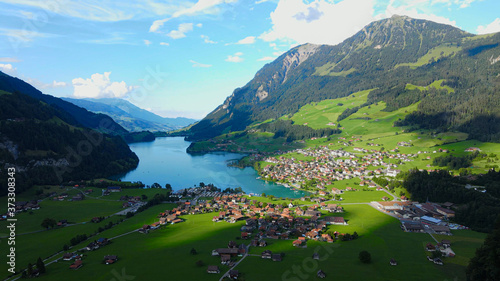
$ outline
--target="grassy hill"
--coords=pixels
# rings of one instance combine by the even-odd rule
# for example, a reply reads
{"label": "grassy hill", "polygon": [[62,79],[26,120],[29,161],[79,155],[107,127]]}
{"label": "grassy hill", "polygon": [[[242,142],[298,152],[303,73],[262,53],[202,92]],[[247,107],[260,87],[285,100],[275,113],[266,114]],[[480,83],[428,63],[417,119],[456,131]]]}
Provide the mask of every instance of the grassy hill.
{"label": "grassy hill", "polygon": [[[500,142],[500,100],[498,95],[500,64],[494,62],[500,47],[500,33],[484,36],[476,36],[451,26],[399,16],[373,22],[352,37],[335,46],[305,44],[292,49],[258,71],[254,78],[244,86],[235,90],[226,101],[189,130],[189,138],[194,141],[205,140],[230,132],[243,131],[253,124],[260,123],[270,119],[279,120],[285,116],[300,124],[309,123],[305,121],[304,109],[309,114],[320,114],[308,109],[308,104],[322,111],[323,119],[317,119],[317,123],[310,123],[315,129],[330,123],[336,123],[338,116],[344,117],[341,110],[362,105],[355,99],[350,107],[347,102],[336,108],[320,109],[333,99],[345,98],[356,93],[368,93],[362,106],[386,106],[380,110],[397,116],[397,126],[408,126],[414,130],[423,129],[441,132],[456,131],[468,134],[473,138],[483,141]],[[413,104],[412,113],[402,116],[400,110],[407,111]]]}

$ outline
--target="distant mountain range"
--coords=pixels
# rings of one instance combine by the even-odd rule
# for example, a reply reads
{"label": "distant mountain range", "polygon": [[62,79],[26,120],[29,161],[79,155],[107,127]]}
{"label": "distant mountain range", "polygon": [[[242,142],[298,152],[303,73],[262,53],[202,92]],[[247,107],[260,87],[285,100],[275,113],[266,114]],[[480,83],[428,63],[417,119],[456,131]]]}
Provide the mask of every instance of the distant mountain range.
{"label": "distant mountain range", "polygon": [[110,98],[92,99],[88,98],[84,99],[64,98],[64,100],[86,109],[95,113],[101,113],[109,116],[126,129],[132,132],[137,132],[146,130],[151,131],[169,131],[179,129],[190,125],[196,122],[198,120],[180,117],[176,118],[168,118],[162,117],[151,112],[140,108],[125,100],[116,98]]}
{"label": "distant mountain range", "polygon": [[[0,171],[0,180],[6,183],[6,167],[16,167],[16,191],[20,192],[35,185],[48,184],[59,184],[66,181],[106,177],[126,172],[136,167],[139,161],[138,157],[130,149],[124,140],[142,137],[132,135],[125,129],[108,116],[103,114],[95,114],[66,101],[42,93],[27,83],[21,80],[0,72]],[[6,189],[0,189],[0,196],[5,195]]]}
{"label": "distant mountain range", "polygon": [[[267,121],[290,117],[305,105],[328,99],[342,98],[356,92],[372,89],[365,104],[350,108],[341,115],[345,119],[360,108],[383,102],[389,112],[418,103],[418,110],[395,122],[394,126],[406,126],[407,130],[428,129],[440,131],[454,130],[466,133],[473,139],[500,142],[500,33],[477,36],[448,25],[401,16],[394,16],[370,24],[350,38],[335,46],[306,44],[293,48],[259,70],[253,79],[244,86],[235,90],[221,105],[190,129],[190,140],[204,140],[229,132],[251,130],[248,126]],[[424,87],[436,83],[438,87]]]}

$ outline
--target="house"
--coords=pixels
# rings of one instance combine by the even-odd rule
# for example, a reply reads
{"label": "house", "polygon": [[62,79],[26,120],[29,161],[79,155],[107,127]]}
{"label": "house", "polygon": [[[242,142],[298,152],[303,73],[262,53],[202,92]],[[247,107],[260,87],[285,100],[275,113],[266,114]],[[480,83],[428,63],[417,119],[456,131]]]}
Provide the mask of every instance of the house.
{"label": "house", "polygon": [[271,259],[272,257],[272,251],[268,250],[266,250],[262,252],[261,257],[261,258],[266,259]]}
{"label": "house", "polygon": [[237,270],[230,270],[229,273],[229,277],[232,279],[238,279],[239,273],[239,271]]}
{"label": "house", "polygon": [[319,217],[321,216],[321,212],[317,211],[307,210],[304,215],[305,216],[312,216],[310,217],[314,216]]}
{"label": "house", "polygon": [[71,264],[69,268],[72,269],[76,269],[74,270],[78,269],[83,266],[83,264],[82,260],[77,260],[72,264]]}
{"label": "house", "polygon": [[317,277],[322,279],[326,277],[326,274],[320,269],[317,273]]}
{"label": "house", "polygon": [[221,264],[226,264],[230,263],[231,259],[231,255],[227,254],[222,254],[220,255],[221,259]]}
{"label": "house", "polygon": [[77,255],[74,253],[65,253],[63,256],[63,260],[65,261],[69,261],[76,257]]}
{"label": "house", "polygon": [[263,247],[267,246],[267,242],[264,240],[260,240],[259,243],[259,247]]}
{"label": "house", "polygon": [[430,228],[435,232],[438,234],[451,235],[451,232],[448,226],[438,225],[431,225]]}
{"label": "house", "polygon": [[104,260],[105,264],[111,264],[115,263],[118,259],[119,258],[115,255],[106,255],[105,257],[104,255]]}
{"label": "house", "polygon": [[[236,248],[220,248],[215,250],[216,254],[217,253],[216,255],[228,254],[232,256],[236,256],[238,253],[238,249]],[[211,253],[214,254],[214,252]]]}
{"label": "house", "polygon": [[282,260],[282,258],[281,254],[272,254],[272,261],[274,261],[281,262]]}
{"label": "house", "polygon": [[386,175],[391,177],[395,177],[402,171],[395,169],[387,169]]}
{"label": "house", "polygon": [[447,240],[443,239],[442,241],[441,239],[441,244],[445,247],[450,247],[451,245],[451,244],[450,240]]}
{"label": "house", "polygon": [[97,240],[97,244],[101,246],[107,245],[109,242],[110,241],[106,238],[100,238]]}
{"label": "house", "polygon": [[443,215],[448,218],[456,217],[455,216],[455,211],[445,208],[438,206],[436,206],[435,209],[435,211]]}
{"label": "house", "polygon": [[426,250],[432,252],[432,251],[436,251],[436,247],[430,243],[427,243],[426,248]]}
{"label": "house", "polygon": [[327,216],[329,217],[325,217],[325,222],[328,224],[344,225],[348,225],[347,224],[343,217],[341,217]]}
{"label": "house", "polygon": [[396,266],[397,265],[397,261],[391,258],[390,263],[391,266]]}
{"label": "house", "polygon": [[88,244],[86,248],[87,251],[90,251],[95,250],[99,248],[99,245],[97,243],[93,242],[92,242]]}
{"label": "house", "polygon": [[207,272],[207,273],[216,274],[220,273],[219,267],[218,266],[210,265],[209,267],[208,265]]}
{"label": "house", "polygon": [[431,217],[427,216],[422,216],[420,220],[421,220],[421,222],[434,225],[437,225],[441,223],[441,220]]}

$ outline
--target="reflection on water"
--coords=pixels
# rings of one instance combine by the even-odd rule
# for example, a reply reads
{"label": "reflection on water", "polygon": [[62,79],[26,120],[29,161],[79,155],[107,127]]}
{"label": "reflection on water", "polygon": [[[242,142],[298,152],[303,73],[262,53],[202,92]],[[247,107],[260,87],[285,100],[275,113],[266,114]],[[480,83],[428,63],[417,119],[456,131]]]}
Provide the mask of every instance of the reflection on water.
{"label": "reflection on water", "polygon": [[254,193],[259,194],[263,193],[270,194],[279,197],[297,198],[303,196],[305,192],[292,190],[283,186],[257,179],[258,175],[254,169],[250,167],[243,169],[231,167],[227,167],[227,162],[245,156],[241,154],[220,152],[200,155],[191,155],[185,152],[190,143],[186,141],[181,137],[175,137],[173,138],[157,138],[154,142],[136,143],[130,145],[130,148],[138,155],[140,162],[136,169],[126,174],[116,177],[124,181],[140,181],[147,185],[150,185],[156,182],[163,186],[168,183],[176,190],[197,185],[202,181],[206,184],[211,183],[222,189],[229,187],[233,188],[240,187],[247,193]]}

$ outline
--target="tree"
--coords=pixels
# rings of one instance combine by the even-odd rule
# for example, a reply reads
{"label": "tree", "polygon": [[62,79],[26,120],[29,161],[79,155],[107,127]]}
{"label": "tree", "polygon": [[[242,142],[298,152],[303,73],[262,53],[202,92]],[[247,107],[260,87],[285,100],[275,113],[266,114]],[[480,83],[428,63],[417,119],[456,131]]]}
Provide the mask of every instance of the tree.
{"label": "tree", "polygon": [[42,274],[46,272],[45,265],[41,258],[39,257],[37,261],[36,266],[40,274]]}
{"label": "tree", "polygon": [[69,247],[66,243],[63,247],[63,251],[68,251],[69,249]]}
{"label": "tree", "polygon": [[368,251],[364,250],[359,253],[359,259],[361,262],[366,264],[371,262],[371,255]]}
{"label": "tree", "polygon": [[191,256],[192,255],[196,255],[197,253],[197,252],[193,247],[190,251]]}
{"label": "tree", "polygon": [[161,185],[160,184],[155,182],[155,183],[152,184],[151,188],[161,188]]}
{"label": "tree", "polygon": [[261,196],[263,197],[266,197],[266,194],[264,193],[263,192]]}
{"label": "tree", "polygon": [[165,185],[165,189],[168,191],[172,191],[172,186],[168,183],[166,184]]}
{"label": "tree", "polygon": [[204,186],[205,188],[205,183],[204,182],[200,182],[199,186],[203,188]]}
{"label": "tree", "polygon": [[28,277],[31,277],[33,273],[33,266],[30,262],[28,265],[27,272]]}
{"label": "tree", "polygon": [[500,216],[498,216],[493,230],[486,238],[483,245],[476,250],[476,255],[471,260],[466,270],[467,280],[474,281],[496,281],[500,280],[500,251],[497,249],[500,249]]}
{"label": "tree", "polygon": [[44,228],[48,229],[49,228],[53,228],[56,224],[57,226],[57,222],[53,219],[49,218],[46,218],[42,221],[41,226]]}
{"label": "tree", "polygon": [[142,200],[147,200],[148,197],[146,196],[148,195],[142,194],[141,197]]}

